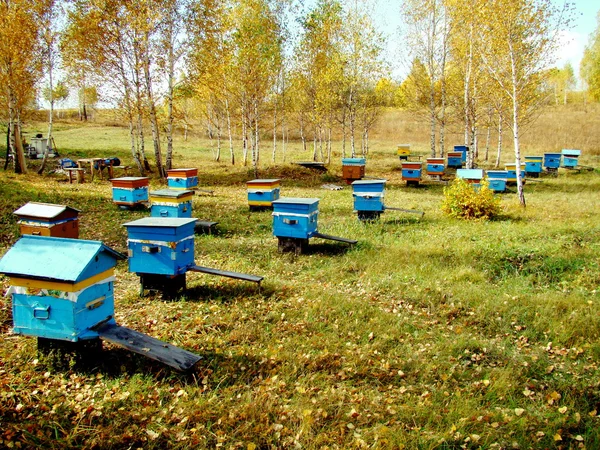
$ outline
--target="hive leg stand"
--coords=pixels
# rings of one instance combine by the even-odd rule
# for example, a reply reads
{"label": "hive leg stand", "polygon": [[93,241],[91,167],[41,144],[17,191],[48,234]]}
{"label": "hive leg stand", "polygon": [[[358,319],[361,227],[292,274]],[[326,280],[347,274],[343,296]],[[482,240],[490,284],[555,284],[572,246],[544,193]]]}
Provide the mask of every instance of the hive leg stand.
{"label": "hive leg stand", "polygon": [[140,291],[139,293],[140,297],[144,297],[147,290],[161,291],[166,297],[173,297],[178,293],[186,289],[186,275],[184,272],[183,274],[177,275],[173,277],[164,275],[148,274],[140,274]]}
{"label": "hive leg stand", "polygon": [[81,340],[74,342],[47,338],[37,337],[37,344],[38,356],[51,359],[52,364],[63,366],[68,366],[72,361],[76,364],[95,364],[100,358],[100,354],[102,350],[102,341],[98,338]]}
{"label": "hive leg stand", "polygon": [[308,248],[308,239],[283,237],[278,237],[278,248],[279,252],[293,252],[298,255],[305,253]]}
{"label": "hive leg stand", "polygon": [[379,220],[381,212],[379,211],[358,211],[358,219],[361,221],[374,221]]}

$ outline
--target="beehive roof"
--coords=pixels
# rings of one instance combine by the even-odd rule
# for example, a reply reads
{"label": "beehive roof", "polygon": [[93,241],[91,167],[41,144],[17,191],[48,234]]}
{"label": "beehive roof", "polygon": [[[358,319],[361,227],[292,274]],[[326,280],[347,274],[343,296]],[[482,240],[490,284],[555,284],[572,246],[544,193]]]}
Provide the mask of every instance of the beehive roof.
{"label": "beehive roof", "polygon": [[35,202],[29,202],[15,211],[14,214],[18,216],[37,217],[41,218],[52,219],[66,212],[70,212],[77,216],[80,211],[74,208],[64,205]]}
{"label": "beehive roof", "polygon": [[125,256],[98,241],[28,235],[24,235],[14,245],[0,260],[0,272],[12,277],[40,279],[75,283],[114,267],[118,259],[125,259]]}

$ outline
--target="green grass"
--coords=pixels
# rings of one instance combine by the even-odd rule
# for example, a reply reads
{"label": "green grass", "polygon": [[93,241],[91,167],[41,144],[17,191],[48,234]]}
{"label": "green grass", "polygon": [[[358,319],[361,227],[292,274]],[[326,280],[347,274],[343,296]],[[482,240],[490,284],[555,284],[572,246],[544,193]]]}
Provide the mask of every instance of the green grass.
{"label": "green grass", "polygon": [[[58,368],[37,356],[35,339],[11,335],[10,298],[0,298],[0,447],[81,448],[290,448],[559,448],[600,448],[600,427],[596,413],[600,407],[600,326],[598,285],[600,278],[600,175],[597,171],[561,174],[526,184],[527,210],[519,209],[514,192],[501,195],[502,218],[494,221],[462,221],[445,217],[441,211],[443,185],[429,184],[410,189],[402,182],[393,142],[375,142],[367,168],[368,175],[388,178],[385,205],[426,211],[424,218],[388,210],[376,224],[360,224],[353,213],[350,188],[334,191],[320,189],[323,182],[341,184],[338,153],[327,177],[290,164],[269,165],[266,151],[259,176],[282,178],[282,196],[320,197],[319,231],[360,241],[354,248],[314,239],[307,255],[278,254],[269,212],[248,213],[245,181],[254,178],[249,168],[212,162],[207,140],[195,139],[185,144],[178,141],[176,166],[200,167],[200,186],[214,189],[215,196],[195,195],[194,216],[220,222],[217,235],[195,237],[197,264],[266,276],[262,292],[247,283],[189,273],[187,293],[176,301],[156,296],[138,298],[139,281],[122,262],[117,268],[116,318],[119,323],[198,353],[204,358],[190,374],[179,374],[159,364],[105,343],[102,359],[88,368]],[[119,211],[112,203],[110,184],[105,181],[68,185],[63,175],[21,176],[0,171],[0,228],[2,253],[19,237],[13,211],[29,200],[68,204],[81,210],[80,237],[102,240],[117,250],[126,252],[126,233],[121,224],[148,213]],[[125,131],[115,127],[65,128],[56,131],[66,156],[120,156],[127,162]],[[293,144],[289,160],[310,159]],[[152,189],[162,184],[151,179]]]}

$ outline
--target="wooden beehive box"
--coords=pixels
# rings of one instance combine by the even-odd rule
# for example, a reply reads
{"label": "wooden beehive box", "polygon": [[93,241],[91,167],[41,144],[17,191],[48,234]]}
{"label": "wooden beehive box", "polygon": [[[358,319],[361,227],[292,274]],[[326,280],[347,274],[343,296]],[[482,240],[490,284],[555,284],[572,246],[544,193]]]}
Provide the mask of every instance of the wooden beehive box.
{"label": "wooden beehive box", "polygon": [[[516,163],[507,163],[509,164],[505,164],[505,169],[507,172],[507,184],[516,184],[517,182]],[[525,178],[526,173],[525,172],[525,165],[526,164],[522,163],[520,168],[521,170],[521,178]]]}
{"label": "wooden beehive box", "polygon": [[186,190],[162,189],[160,190],[150,192],[151,210],[151,217],[192,218],[192,202],[194,191]]}
{"label": "wooden beehive box", "polygon": [[365,176],[366,158],[342,158],[342,177],[349,185],[352,181],[361,179]]}
{"label": "wooden beehive box", "polygon": [[560,167],[562,154],[560,153],[545,153],[544,156],[543,164],[545,168],[549,171],[555,171]]}
{"label": "wooden beehive box", "polygon": [[444,158],[426,158],[426,171],[427,175],[432,176],[443,176],[445,168],[444,163]]}
{"label": "wooden beehive box", "polygon": [[248,203],[251,208],[256,207],[265,207],[272,208],[272,202],[280,198],[280,179],[256,179],[247,182],[247,187]]}
{"label": "wooden beehive box", "polygon": [[132,207],[148,201],[148,193],[149,179],[146,177],[122,177],[111,179],[114,204]]}
{"label": "wooden beehive box", "polygon": [[384,192],[386,180],[357,180],[352,183],[353,192],[354,208],[355,212],[368,211],[376,211],[383,212],[385,208],[384,203]]}
{"label": "wooden beehive box", "polygon": [[307,239],[311,237],[317,232],[318,210],[319,199],[315,198],[281,198],[273,202],[273,234],[277,237],[285,237]]}
{"label": "wooden beehive box", "polygon": [[527,176],[538,177],[542,170],[543,156],[525,156],[525,169]]}
{"label": "wooden beehive box", "polygon": [[397,156],[398,154],[400,160],[407,160],[411,153],[410,148],[410,144],[399,144],[397,147]]}
{"label": "wooden beehive box", "polygon": [[129,271],[139,274],[155,274],[175,276],[187,272],[188,268],[194,265],[194,227],[197,219],[189,218],[169,218],[147,217],[123,224],[127,228],[128,236]]}
{"label": "wooden beehive box", "polygon": [[461,161],[464,165],[466,163],[468,150],[469,150],[469,147],[465,145],[455,145],[453,148],[455,153],[460,151],[461,155]]}
{"label": "wooden beehive box", "polygon": [[467,182],[476,186],[479,186],[484,176],[484,171],[481,169],[458,169],[456,173],[456,177],[466,180]]}
{"label": "wooden beehive box", "polygon": [[189,189],[198,186],[198,168],[183,168],[181,169],[173,169],[167,170],[167,183],[169,188],[174,189]]}
{"label": "wooden beehive box", "polygon": [[486,174],[488,181],[490,189],[495,192],[505,192],[506,190],[507,176],[508,174],[506,170],[494,170],[492,171],[487,171]]}
{"label": "wooden beehive box", "polygon": [[421,181],[422,175],[422,162],[415,162],[412,161],[408,162],[402,162],[402,180],[406,181],[410,184],[417,184]]}
{"label": "wooden beehive box", "polygon": [[79,237],[78,216],[80,211],[69,206],[34,202],[29,202],[14,212],[18,219],[21,235],[29,234],[34,235],[60,237],[77,239]]}
{"label": "wooden beehive box", "polygon": [[448,152],[447,155],[447,166],[450,168],[461,168],[463,164],[462,161],[462,157],[463,153],[461,152]]}
{"label": "wooden beehive box", "polygon": [[126,257],[97,241],[24,235],[0,260],[0,272],[10,277],[14,330],[18,334],[70,341],[97,338],[98,334],[93,328],[100,323],[114,323],[114,268],[118,260]]}
{"label": "wooden beehive box", "polygon": [[563,158],[563,167],[572,169],[577,167],[578,163],[578,159],[581,154],[581,150],[569,149],[563,149],[561,153]]}

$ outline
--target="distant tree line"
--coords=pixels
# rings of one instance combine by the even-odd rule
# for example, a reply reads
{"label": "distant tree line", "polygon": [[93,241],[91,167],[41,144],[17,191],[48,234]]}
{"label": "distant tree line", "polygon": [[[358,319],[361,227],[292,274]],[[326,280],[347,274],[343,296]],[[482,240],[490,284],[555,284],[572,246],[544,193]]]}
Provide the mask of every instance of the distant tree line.
{"label": "distant tree line", "polygon": [[[427,116],[430,124],[431,155],[445,154],[445,127],[462,122],[465,142],[474,150],[471,161],[478,156],[480,129],[488,129],[485,159],[489,150],[489,128],[494,127],[501,138],[503,126],[512,129],[517,159],[519,126],[531,119],[542,100],[552,93],[555,102],[563,101],[573,85],[572,68],[547,70],[558,31],[569,15],[555,9],[550,0],[403,0],[401,11],[405,20],[405,46],[411,50],[412,65],[409,75],[401,86],[390,78],[388,63],[383,59],[384,39],[373,22],[369,1],[345,0],[319,0],[309,7],[299,0],[0,0],[0,79],[4,87],[0,95],[8,131],[8,147],[15,156],[15,171],[26,171],[20,134],[21,120],[38,95],[50,104],[48,138],[52,132],[53,109],[71,89],[78,92],[81,119],[86,121],[90,107],[101,99],[116,106],[129,130],[131,154],[141,175],[155,169],[161,177],[173,164],[173,134],[179,128],[186,135],[198,119],[215,145],[214,159],[258,167],[261,158],[285,162],[289,137],[298,138],[314,160],[331,161],[333,135],[342,137],[342,156],[369,155],[369,134],[383,107],[401,105]],[[146,149],[146,135],[151,137],[152,149]],[[586,61],[593,60],[590,49]]]}

